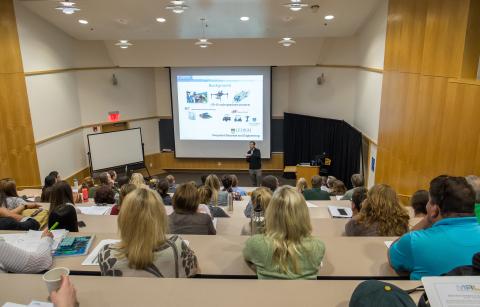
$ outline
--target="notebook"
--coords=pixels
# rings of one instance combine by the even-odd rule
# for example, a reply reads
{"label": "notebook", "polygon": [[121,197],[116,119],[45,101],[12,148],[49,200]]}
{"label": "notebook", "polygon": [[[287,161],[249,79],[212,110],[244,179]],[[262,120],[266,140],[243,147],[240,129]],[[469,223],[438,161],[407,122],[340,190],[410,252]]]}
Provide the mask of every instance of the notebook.
{"label": "notebook", "polygon": [[329,212],[333,219],[334,218],[351,218],[353,214],[351,208],[346,207],[328,206],[328,208]]}
{"label": "notebook", "polygon": [[92,234],[87,236],[69,237],[65,237],[59,245],[54,254],[54,256],[60,257],[63,256],[77,256],[86,255],[92,243],[94,237]]}
{"label": "notebook", "polygon": [[[25,233],[5,234],[1,234],[0,237],[4,239],[4,241],[20,249],[24,250],[28,252],[35,252],[38,248],[40,246],[41,238],[43,231],[35,231],[31,230]],[[61,229],[59,230],[53,230],[52,233],[54,236],[52,250],[55,250],[66,235],[67,235],[68,231]]]}

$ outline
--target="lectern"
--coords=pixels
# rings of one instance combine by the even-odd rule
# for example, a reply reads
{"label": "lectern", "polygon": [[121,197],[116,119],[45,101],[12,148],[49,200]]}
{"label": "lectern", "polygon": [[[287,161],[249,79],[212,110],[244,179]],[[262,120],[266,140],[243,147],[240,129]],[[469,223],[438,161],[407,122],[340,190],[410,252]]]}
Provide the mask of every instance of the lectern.
{"label": "lectern", "polygon": [[301,165],[297,165],[296,168],[296,176],[297,180],[302,177],[306,179],[309,188],[311,188],[311,180],[313,176],[318,175],[319,175],[320,167],[318,166]]}

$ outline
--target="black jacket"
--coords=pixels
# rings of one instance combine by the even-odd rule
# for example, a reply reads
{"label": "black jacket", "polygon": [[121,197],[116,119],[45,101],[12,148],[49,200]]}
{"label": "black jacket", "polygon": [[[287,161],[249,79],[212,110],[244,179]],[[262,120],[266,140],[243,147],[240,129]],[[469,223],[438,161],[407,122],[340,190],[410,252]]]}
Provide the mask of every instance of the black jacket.
{"label": "black jacket", "polygon": [[75,208],[71,205],[61,205],[54,210],[50,212],[48,223],[49,228],[53,226],[55,222],[59,222],[57,229],[65,229],[71,232],[78,232],[78,225],[77,216]]}
{"label": "black jacket", "polygon": [[38,230],[40,226],[40,224],[35,220],[30,218],[23,222],[20,222],[12,218],[8,217],[1,217],[0,220],[0,230]]}
{"label": "black jacket", "polygon": [[247,162],[249,162],[249,169],[255,170],[260,169],[261,169],[261,153],[259,149],[255,148],[253,150],[253,153],[252,150],[250,150],[246,153],[249,154],[251,153],[251,156],[246,158]]}

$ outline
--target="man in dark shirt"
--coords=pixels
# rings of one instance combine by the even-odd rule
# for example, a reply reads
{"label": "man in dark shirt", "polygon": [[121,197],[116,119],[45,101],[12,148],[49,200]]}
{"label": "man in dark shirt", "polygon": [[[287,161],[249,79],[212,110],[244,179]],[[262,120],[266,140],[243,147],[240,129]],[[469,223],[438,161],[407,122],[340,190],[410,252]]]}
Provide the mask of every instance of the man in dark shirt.
{"label": "man in dark shirt", "polygon": [[249,172],[252,184],[252,185],[256,187],[261,181],[262,174],[261,167],[261,155],[260,150],[255,147],[256,143],[252,140],[249,144],[250,148],[246,155],[246,159],[249,164]]}

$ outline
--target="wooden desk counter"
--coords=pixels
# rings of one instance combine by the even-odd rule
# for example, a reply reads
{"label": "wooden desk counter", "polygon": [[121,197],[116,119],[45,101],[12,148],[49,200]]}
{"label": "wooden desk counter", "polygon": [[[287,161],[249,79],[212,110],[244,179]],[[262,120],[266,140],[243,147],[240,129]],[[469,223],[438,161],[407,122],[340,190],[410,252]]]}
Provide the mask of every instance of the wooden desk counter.
{"label": "wooden desk counter", "polygon": [[[319,276],[328,277],[358,277],[362,278],[373,277],[379,278],[398,277],[397,273],[389,266],[387,258],[387,248],[384,241],[397,239],[386,237],[320,237],[326,247],[326,255],[323,261],[323,265],[319,272]],[[202,275],[256,276],[244,261],[242,251],[248,236],[208,236],[182,235],[183,238],[189,241],[191,246],[198,258]],[[53,267],[64,266],[75,272],[99,272],[99,266],[82,266],[81,262],[85,259],[85,255],[78,257],[55,257]],[[113,239],[118,238],[118,234],[104,234],[98,233],[95,237],[91,250],[103,239]],[[352,261],[351,255],[355,255],[355,261]]]}
{"label": "wooden desk counter", "polygon": [[[354,289],[363,281],[359,280],[342,281],[336,280],[299,281],[255,280],[186,279],[141,278],[115,277],[71,276],[72,281],[76,289],[78,301],[82,307],[97,306],[113,306],[117,307],[130,306],[175,306],[179,307],[202,306],[212,307],[217,306],[243,307],[252,299],[251,306],[264,306],[287,307],[294,306],[315,307],[320,306],[347,307]],[[47,296],[46,286],[40,275],[8,274],[0,274],[0,306],[8,301],[27,305],[32,300],[45,301]],[[420,281],[388,281],[406,290],[422,285]],[[421,293],[417,292],[411,296],[416,303]]]}

